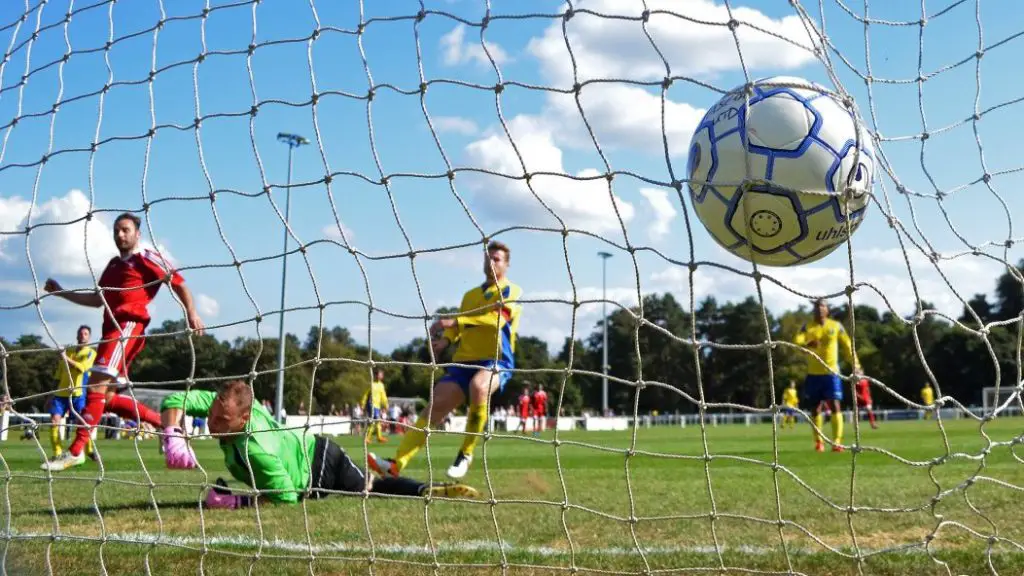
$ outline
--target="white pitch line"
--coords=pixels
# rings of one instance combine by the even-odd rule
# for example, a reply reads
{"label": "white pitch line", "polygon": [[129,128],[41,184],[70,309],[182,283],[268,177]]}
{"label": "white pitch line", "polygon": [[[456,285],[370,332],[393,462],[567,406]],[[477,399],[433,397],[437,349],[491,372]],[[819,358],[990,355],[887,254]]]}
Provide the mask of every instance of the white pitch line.
{"label": "white pitch line", "polygon": [[[212,536],[205,539],[191,536],[160,535],[149,533],[138,532],[134,533],[113,533],[107,535],[105,542],[148,545],[161,544],[184,547],[194,547],[198,546],[274,550],[307,554],[354,553],[371,554],[371,546],[352,542],[334,542],[313,544],[279,539],[261,541],[255,538],[243,536]],[[433,555],[434,551],[438,553],[467,553],[481,551],[498,551],[502,549],[507,553],[521,553],[550,557],[567,556],[571,553],[567,548],[527,545],[521,546],[506,542],[500,548],[497,542],[482,540],[438,543],[433,550],[427,545],[382,544],[374,547],[376,554]],[[646,555],[704,554],[717,554],[714,546],[655,546],[642,548]],[[625,556],[638,554],[635,547],[576,547],[576,555]],[[889,554],[926,554],[922,543],[910,543],[905,545],[884,549],[860,549],[862,555]],[[722,545],[720,551],[752,555],[783,554],[781,547],[743,545],[734,547]],[[50,539],[54,536],[49,533],[21,533],[15,530],[10,536],[11,540],[30,539]],[[792,555],[832,554],[826,550],[790,546],[787,551]],[[69,535],[63,536],[66,540],[99,542],[100,538]],[[853,550],[843,549],[844,552],[852,554]]]}

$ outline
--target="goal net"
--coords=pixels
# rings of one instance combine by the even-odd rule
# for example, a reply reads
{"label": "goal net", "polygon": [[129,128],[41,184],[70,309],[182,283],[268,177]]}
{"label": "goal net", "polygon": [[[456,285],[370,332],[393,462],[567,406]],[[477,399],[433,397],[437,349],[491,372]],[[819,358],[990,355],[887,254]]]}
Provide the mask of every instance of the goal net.
{"label": "goal net", "polygon": [[[1021,105],[1019,8],[1012,2],[677,0],[290,2],[282,0],[28,0],[0,5],[0,367],[2,375],[0,574],[268,574],[532,574],[537,573],[1012,574],[1024,563],[1021,389],[1022,287],[1019,215]],[[720,246],[698,214],[690,141],[703,117],[728,91],[774,75],[816,82],[863,120],[876,174],[860,224],[817,238],[843,241],[819,261],[785,267],[755,265]],[[150,306],[144,344],[117,393],[159,412],[171,392],[216,393],[226,381],[243,380],[260,406],[249,423],[280,420],[278,431],[210,439],[206,408],[190,405],[185,435],[199,467],[169,469],[160,425],[149,435],[104,417],[94,432],[90,458],[64,470],[44,469],[71,440],[50,436],[55,413],[77,423],[57,389],[80,325],[92,327],[87,345],[96,347],[118,286],[103,286],[103,307],[88,307],[109,262],[140,275],[134,260],[119,260],[114,218],[127,211],[141,218],[141,248],[180,273],[188,292],[165,281]],[[368,455],[392,459],[418,436],[417,418],[447,403],[455,410],[429,424],[424,446],[401,472],[413,481],[443,482],[461,450],[472,450],[466,483],[479,497],[441,490],[415,497],[359,489],[311,499],[309,453],[286,452],[291,438],[327,437],[370,476]],[[842,327],[816,333],[823,339],[849,334],[863,375],[840,353],[835,403],[816,402],[806,330],[819,298]],[[515,363],[503,365],[480,432],[472,340],[495,329]],[[507,279],[522,291],[514,324],[509,291],[489,292],[484,270],[493,240],[507,245]],[[458,309],[466,292],[504,307],[482,329]],[[220,480],[247,499],[235,510],[212,507],[209,492]],[[765,153],[768,183],[795,153],[782,148]],[[434,319],[455,322],[459,341],[442,350]],[[842,184],[820,206],[845,223]],[[380,370],[390,404],[365,396]],[[798,209],[805,235],[813,210]],[[786,404],[792,382],[801,401]],[[267,449],[257,461],[249,441]]]}

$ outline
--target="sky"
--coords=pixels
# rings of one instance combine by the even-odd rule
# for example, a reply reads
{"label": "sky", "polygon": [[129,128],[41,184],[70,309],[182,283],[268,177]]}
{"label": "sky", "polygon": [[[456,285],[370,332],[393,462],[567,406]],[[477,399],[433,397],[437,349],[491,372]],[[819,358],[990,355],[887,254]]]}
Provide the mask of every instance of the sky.
{"label": "sky", "polygon": [[[0,4],[0,234],[0,336],[39,333],[49,343],[69,344],[79,323],[100,324],[99,314],[50,297],[33,304],[48,276],[71,288],[90,288],[114,252],[109,230],[117,212],[147,208],[143,237],[181,268],[211,333],[221,339],[278,334],[289,148],[275,139],[279,132],[300,134],[310,143],[293,151],[286,329],[303,337],[312,324],[348,326],[356,339],[385,352],[425,333],[423,317],[441,306],[457,305],[462,293],[482,280],[482,241],[494,237],[512,246],[510,278],[523,287],[525,303],[520,333],[542,337],[556,353],[567,335],[587,336],[600,318],[602,293],[617,305],[632,305],[640,294],[671,292],[687,306],[710,295],[724,302],[757,294],[751,265],[718,247],[695,217],[689,197],[666,184],[685,175],[689,138],[700,119],[725,91],[753,78],[782,74],[801,77],[852,95],[870,131],[881,135],[884,162],[865,221],[851,241],[820,261],[790,268],[761,268],[764,300],[771,311],[788,309],[856,283],[855,301],[910,314],[918,297],[954,318],[973,294],[991,292],[996,276],[1021,257],[1019,228],[1021,168],[1016,137],[1024,127],[1018,69],[1020,3],[925,2],[927,25],[920,27],[921,3],[860,1],[788,2],[749,0],[729,3],[738,29],[733,37],[725,4],[710,0],[648,0],[647,35],[641,21],[643,1],[579,0],[567,21],[562,1],[492,0],[489,4],[481,0],[424,0],[425,18],[417,1],[208,3],[193,0],[75,3],[53,0],[41,5]],[[153,306],[155,323],[183,316],[165,289]],[[611,252],[603,285],[601,251]],[[674,79],[661,100],[666,67]],[[527,188],[519,157],[533,176]],[[578,104],[570,89],[583,82]]]}

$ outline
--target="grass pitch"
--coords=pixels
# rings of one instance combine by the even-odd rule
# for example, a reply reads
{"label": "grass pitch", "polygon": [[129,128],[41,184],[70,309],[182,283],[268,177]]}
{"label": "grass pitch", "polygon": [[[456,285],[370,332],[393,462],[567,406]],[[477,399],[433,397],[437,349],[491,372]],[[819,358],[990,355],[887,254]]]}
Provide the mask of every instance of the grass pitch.
{"label": "grass pitch", "polygon": [[[227,475],[214,440],[194,443],[204,471],[167,471],[154,441],[99,441],[105,472],[93,463],[49,477],[37,467],[49,442],[11,441],[0,445],[5,469],[0,547],[3,574],[250,574],[280,576],[294,574],[541,574],[564,573],[746,573],[750,570],[780,573],[831,574],[1020,574],[1024,565],[1024,459],[1020,448],[1024,419],[1000,419],[983,426],[968,420],[943,421],[944,435],[935,421],[883,423],[879,430],[861,427],[862,452],[815,453],[807,423],[774,434],[771,425],[707,427],[708,458],[704,458],[704,438],[699,427],[637,429],[633,453],[633,432],[561,432],[557,448],[550,431],[541,437],[495,437],[480,445],[468,481],[483,493],[481,501],[405,499],[342,495],[292,506],[268,506],[238,511],[206,510],[199,506],[202,484]],[[440,481],[462,439],[435,433],[429,445],[434,477]],[[336,438],[357,459],[364,453],[361,437]],[[428,463],[422,451],[406,474],[426,479]],[[400,436],[370,447],[391,456]],[[846,423],[846,444],[855,439],[852,423]]]}

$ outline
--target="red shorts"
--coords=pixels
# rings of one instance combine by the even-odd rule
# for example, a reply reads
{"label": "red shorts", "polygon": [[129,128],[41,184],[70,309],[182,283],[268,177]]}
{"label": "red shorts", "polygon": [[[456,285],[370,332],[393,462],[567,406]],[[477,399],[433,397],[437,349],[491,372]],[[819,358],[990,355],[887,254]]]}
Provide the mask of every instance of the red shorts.
{"label": "red shorts", "polygon": [[871,408],[872,406],[872,400],[870,396],[857,396],[857,404],[862,407]]}
{"label": "red shorts", "polygon": [[144,332],[147,324],[133,321],[120,322],[120,327],[110,326],[104,326],[102,339],[97,348],[96,360],[91,370],[93,372],[107,375],[122,383],[127,381],[128,372],[133,359],[145,348],[145,339]]}
{"label": "red shorts", "polygon": [[521,412],[520,413],[520,419],[525,420],[529,418],[529,413],[524,411],[523,411]]}
{"label": "red shorts", "polygon": [[535,411],[534,413],[534,417],[537,418],[542,418],[546,416],[545,411]]}

